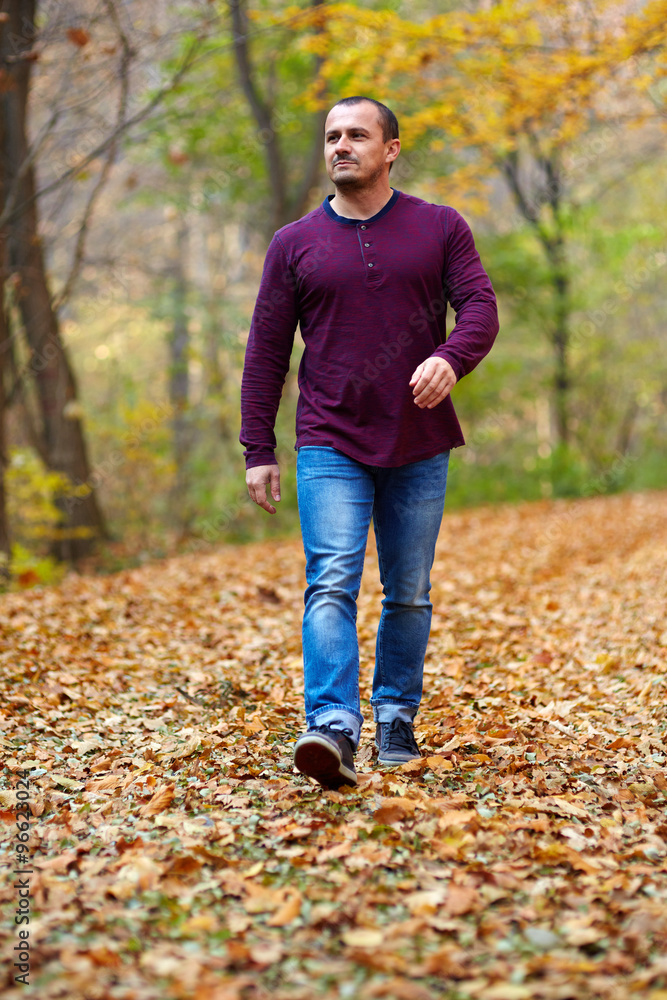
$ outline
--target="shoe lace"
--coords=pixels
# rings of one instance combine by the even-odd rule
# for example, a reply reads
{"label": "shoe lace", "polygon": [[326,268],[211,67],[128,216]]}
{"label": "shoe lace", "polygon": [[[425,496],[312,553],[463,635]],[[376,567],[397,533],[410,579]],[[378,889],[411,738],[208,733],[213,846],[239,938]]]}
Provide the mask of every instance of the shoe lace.
{"label": "shoe lace", "polygon": [[354,750],[354,745],[350,736],[343,730],[331,726],[327,724],[323,724],[321,725],[315,725],[310,727],[310,731],[317,731],[329,734],[341,734],[346,738]]}
{"label": "shoe lace", "polygon": [[418,747],[415,740],[412,726],[403,720],[398,718],[393,720],[389,728],[386,732],[386,750],[399,749],[403,749],[407,744],[411,750],[418,751]]}

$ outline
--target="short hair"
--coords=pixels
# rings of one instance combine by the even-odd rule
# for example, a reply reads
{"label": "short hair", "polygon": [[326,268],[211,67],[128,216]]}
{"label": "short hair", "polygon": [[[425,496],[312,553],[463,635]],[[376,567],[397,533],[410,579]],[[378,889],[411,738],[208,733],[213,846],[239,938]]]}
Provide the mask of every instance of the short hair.
{"label": "short hair", "polygon": [[353,105],[363,102],[369,102],[377,107],[379,124],[381,125],[384,143],[399,138],[399,128],[398,121],[395,115],[387,106],[372,98],[358,95],[344,98],[336,102],[335,107]]}

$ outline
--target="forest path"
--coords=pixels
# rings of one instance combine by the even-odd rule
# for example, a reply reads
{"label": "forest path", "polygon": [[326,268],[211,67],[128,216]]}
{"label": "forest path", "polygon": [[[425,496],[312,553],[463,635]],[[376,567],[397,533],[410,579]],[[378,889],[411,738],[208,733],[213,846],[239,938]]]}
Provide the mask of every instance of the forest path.
{"label": "forest path", "polygon": [[[30,924],[15,925],[19,889],[8,882],[2,890],[4,955],[29,940],[29,993],[6,963],[4,997],[79,998],[258,1000],[479,998],[483,1000],[667,998],[667,689],[666,674],[667,494],[647,493],[470,510],[445,515],[433,576],[433,628],[416,731],[423,759],[390,771],[376,766],[369,701],[380,594],[372,542],[359,605],[362,710],[367,720],[357,756],[358,788],[329,793],[292,770],[292,746],[303,725],[300,637],[304,560],[299,540],[223,548],[102,577],[69,577],[59,586],[0,598],[1,754],[0,811],[5,862],[28,871]],[[18,789],[27,790],[31,807],[28,840],[16,822]]]}

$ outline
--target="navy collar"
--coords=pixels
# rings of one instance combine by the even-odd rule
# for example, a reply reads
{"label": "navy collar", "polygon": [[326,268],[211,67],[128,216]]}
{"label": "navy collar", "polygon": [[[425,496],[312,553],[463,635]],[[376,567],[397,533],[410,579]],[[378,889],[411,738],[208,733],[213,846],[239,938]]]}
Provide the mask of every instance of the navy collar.
{"label": "navy collar", "polygon": [[373,216],[367,219],[356,219],[344,217],[337,214],[331,207],[330,202],[335,195],[328,195],[322,204],[322,206],[327,215],[333,220],[340,223],[352,225],[367,225],[375,222],[379,220],[393,208],[401,192],[392,188],[393,193],[392,196],[382,209]]}

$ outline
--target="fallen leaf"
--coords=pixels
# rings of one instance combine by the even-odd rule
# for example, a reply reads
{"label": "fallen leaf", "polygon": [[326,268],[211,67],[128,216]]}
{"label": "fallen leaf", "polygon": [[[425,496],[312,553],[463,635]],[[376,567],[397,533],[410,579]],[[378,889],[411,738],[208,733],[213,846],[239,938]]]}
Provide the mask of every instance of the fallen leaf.
{"label": "fallen leaf", "polygon": [[350,947],[359,948],[375,948],[379,946],[384,939],[384,935],[382,931],[378,929],[360,927],[356,927],[343,933],[342,938],[343,942]]}
{"label": "fallen leaf", "polygon": [[443,908],[445,912],[452,916],[459,916],[480,908],[481,901],[476,889],[466,886],[450,885],[445,899]]}
{"label": "fallen leaf", "polygon": [[274,914],[267,922],[268,926],[276,926],[281,927],[293,922],[299,915],[301,911],[302,901],[301,894],[296,890],[289,895],[287,900]]}
{"label": "fallen leaf", "polygon": [[145,818],[155,816],[167,809],[174,799],[175,789],[173,785],[164,785],[157,788],[148,803],[147,803],[139,809],[139,815]]}

